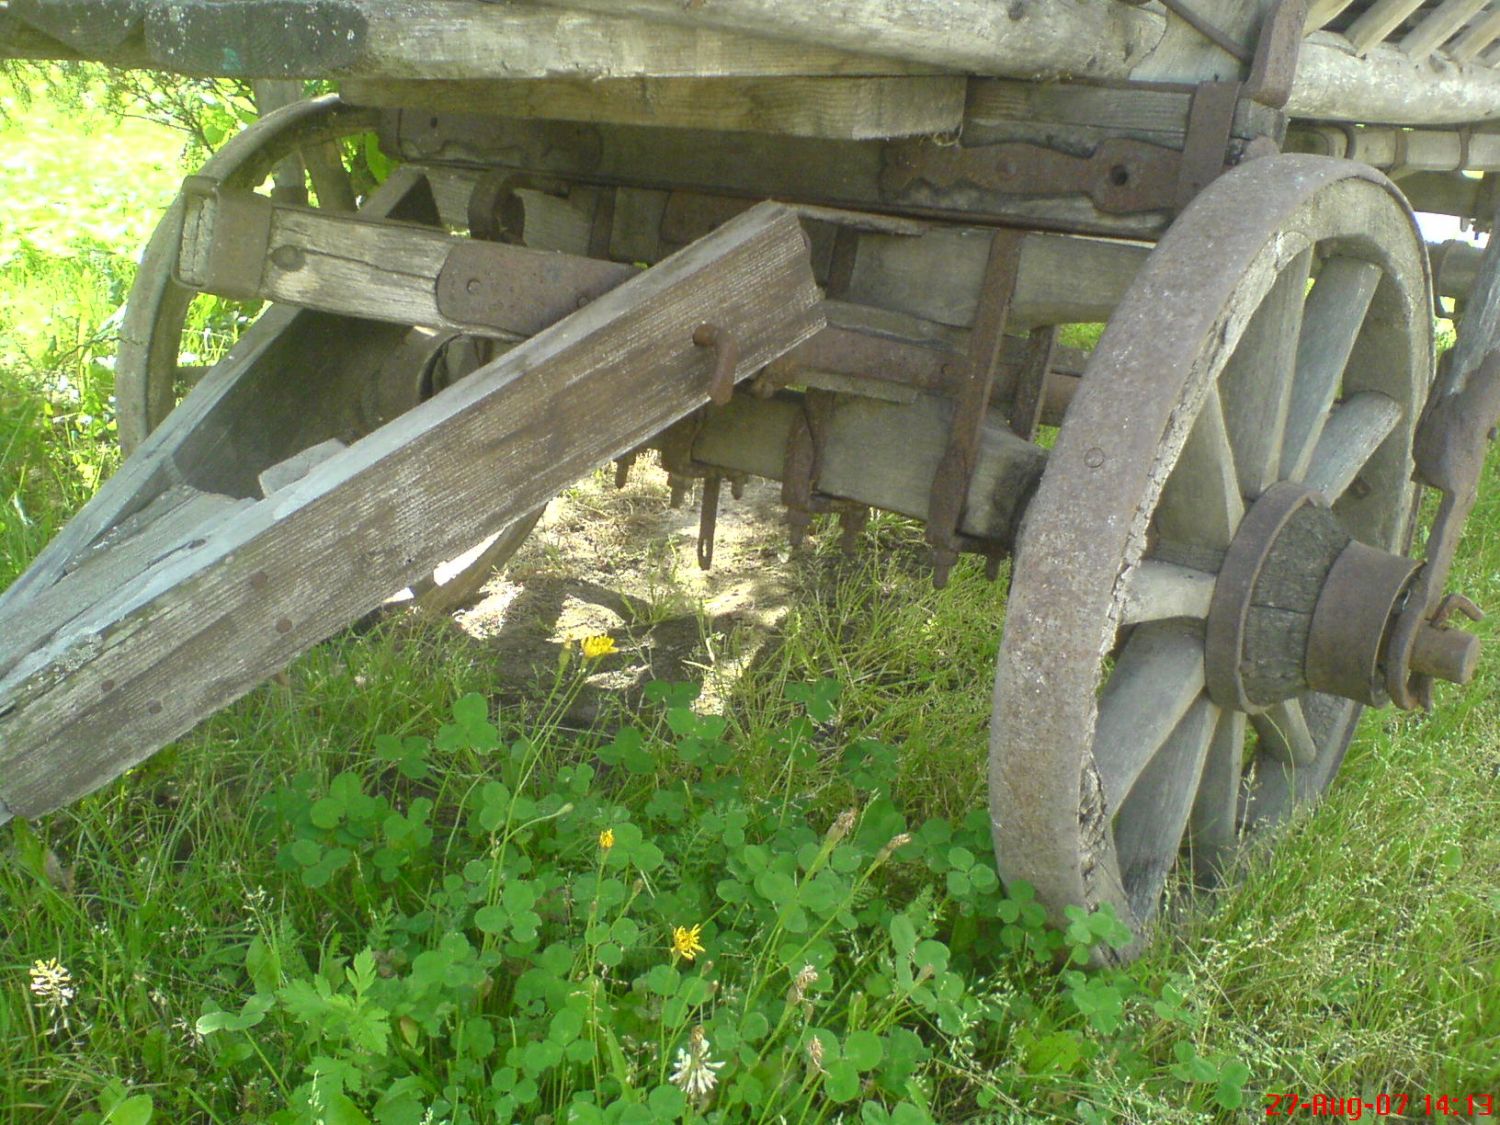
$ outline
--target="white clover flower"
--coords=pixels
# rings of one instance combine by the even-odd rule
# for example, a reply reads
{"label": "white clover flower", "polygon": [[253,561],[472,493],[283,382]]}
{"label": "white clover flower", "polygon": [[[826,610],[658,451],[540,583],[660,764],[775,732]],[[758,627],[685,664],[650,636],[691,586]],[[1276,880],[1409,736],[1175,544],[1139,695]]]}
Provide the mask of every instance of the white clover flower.
{"label": "white clover flower", "polygon": [[675,1068],[668,1079],[692,1098],[703,1099],[712,1091],[717,1082],[717,1071],[724,1066],[724,1062],[709,1059],[710,1045],[701,1026],[696,1026],[691,1033],[688,1048],[678,1048],[675,1060]]}

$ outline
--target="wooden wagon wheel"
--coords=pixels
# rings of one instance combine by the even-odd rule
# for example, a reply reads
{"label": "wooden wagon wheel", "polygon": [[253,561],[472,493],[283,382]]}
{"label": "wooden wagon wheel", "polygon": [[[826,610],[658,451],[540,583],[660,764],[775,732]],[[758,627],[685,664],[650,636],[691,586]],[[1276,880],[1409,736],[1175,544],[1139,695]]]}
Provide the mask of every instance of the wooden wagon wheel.
{"label": "wooden wagon wheel", "polygon": [[1362,166],[1315,157],[1279,156],[1255,161],[1222,177],[1196,199],[1161,240],[1107,326],[1064,423],[1021,534],[998,665],[991,750],[991,811],[1000,870],[1007,881],[1027,880],[1058,920],[1065,905],[1112,905],[1140,937],[1151,923],[1172,867],[1185,853],[1198,871],[1210,870],[1232,852],[1245,829],[1280,819],[1298,800],[1318,795],[1338,769],[1361,705],[1326,691],[1265,689],[1255,702],[1240,679],[1280,675],[1272,665],[1304,666],[1295,623],[1286,626],[1285,653],[1225,644],[1252,612],[1276,621],[1263,593],[1298,545],[1276,537],[1297,521],[1368,544],[1377,569],[1405,571],[1412,507],[1410,452],[1413,429],[1432,371],[1431,287],[1422,242],[1404,200],[1385,178]]}
{"label": "wooden wagon wheel", "polygon": [[[199,373],[181,364],[182,339],[189,306],[196,294],[172,277],[181,235],[183,203],[176,199],[150,239],[127,302],[116,359],[115,378],[119,441],[124,455],[131,454],[174,408],[182,391]],[[347,105],[334,95],[294,103],[271,113],[231,139],[208,160],[197,174],[234,188],[258,189],[276,174],[272,197],[290,203],[309,203],[307,192],[294,176],[289,198],[284,172],[289,162],[303,165],[320,208],[342,211],[356,210],[357,197],[337,144],[341,139],[374,131],[379,122],[379,111]],[[447,613],[471,599],[491,573],[517,550],[542,514],[539,509],[496,534],[412,588],[418,606],[434,613]],[[409,407],[478,366],[484,345],[450,333],[438,334],[416,329],[389,362],[410,365],[410,402],[391,404],[397,410]]]}

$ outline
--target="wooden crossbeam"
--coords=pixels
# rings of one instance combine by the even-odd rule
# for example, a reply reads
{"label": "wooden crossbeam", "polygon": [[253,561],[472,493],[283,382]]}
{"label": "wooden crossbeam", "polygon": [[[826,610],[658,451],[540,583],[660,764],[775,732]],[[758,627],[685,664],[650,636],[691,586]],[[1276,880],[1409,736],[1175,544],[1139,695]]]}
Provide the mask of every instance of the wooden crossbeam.
{"label": "wooden crossbeam", "polygon": [[720,0],[703,4],[685,4],[678,0],[542,0],[559,7],[646,18],[667,26],[676,25],[755,35],[804,46],[827,45],[886,57],[914,60],[967,73],[1044,77],[1067,76],[1099,78],[1124,77],[1154,48],[1161,35],[1162,16],[1138,7],[1101,0],[1055,0],[1034,4],[998,4],[988,0],[845,0],[832,13],[827,5],[776,0]]}
{"label": "wooden crossbeam", "polygon": [[[200,190],[190,182],[177,277],[191,287],[241,299],[268,300],[335,313],[508,339],[523,338],[637,273],[633,266],[557,252],[451,236],[437,229],[284,205],[245,191]],[[854,301],[958,327],[971,323],[985,260],[985,230],[911,225],[907,233],[852,229],[848,293]],[[1147,254],[1141,245],[1030,233],[1023,238],[1013,315],[1018,326],[1106,320]],[[673,212],[671,234],[699,239],[722,218],[719,212],[707,207],[696,222]],[[860,215],[812,210],[808,215],[838,215],[825,221],[859,224]],[[747,201],[729,200],[725,215],[754,206]],[[649,250],[641,246],[647,261],[655,257],[656,231]]]}
{"label": "wooden crossbeam", "polygon": [[404,80],[350,81],[343,84],[341,94],[354,104],[390,107],[426,107],[443,111],[550,120],[615,123],[860,140],[950,133],[959,129],[964,120],[966,81],[960,76],[936,76],[570,79],[457,82]]}
{"label": "wooden crossbeam", "polygon": [[[10,663],[0,683],[0,817],[42,814],[107,782],[433,566],[536,507],[591,468],[632,449],[707,401],[717,350],[694,344],[695,330],[711,321],[738,344],[737,378],[745,378],[822,328],[823,319],[800,222],[786,207],[763,204],[617,288],[367,437],[313,466],[301,477],[200,538],[137,572],[79,583],[69,593],[87,609]],[[23,602],[9,607],[15,621],[27,613]],[[10,621],[0,621],[0,637],[10,637]]]}

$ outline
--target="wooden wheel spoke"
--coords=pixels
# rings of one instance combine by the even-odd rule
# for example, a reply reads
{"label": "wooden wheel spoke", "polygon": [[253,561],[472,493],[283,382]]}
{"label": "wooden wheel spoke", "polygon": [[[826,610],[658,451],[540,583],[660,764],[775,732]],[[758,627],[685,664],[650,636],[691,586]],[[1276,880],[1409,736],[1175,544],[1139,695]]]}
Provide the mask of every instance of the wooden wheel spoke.
{"label": "wooden wheel spoke", "polygon": [[302,155],[320,209],[341,212],[354,212],[357,208],[357,199],[352,178],[344,163],[338,142],[329,141],[304,148]]}
{"label": "wooden wheel spoke", "polygon": [[1312,262],[1312,250],[1306,249],[1284,267],[1252,316],[1218,383],[1241,494],[1254,499],[1279,478],[1283,438],[1291,397],[1306,290]]}
{"label": "wooden wheel spoke", "polygon": [[1138,778],[1201,693],[1204,685],[1202,628],[1181,622],[1161,622],[1137,628],[1127,643],[1100,698],[1094,754],[1107,809],[1118,809]]}
{"label": "wooden wheel spoke", "polygon": [[1194,866],[1200,875],[1212,874],[1221,868],[1226,857],[1233,852],[1238,842],[1238,822],[1243,776],[1246,717],[1242,712],[1226,711],[1221,713],[1204,764],[1191,814],[1190,827]]}
{"label": "wooden wheel spoke", "polygon": [[1402,415],[1402,408],[1394,399],[1377,391],[1364,391],[1351,396],[1329,414],[1310,461],[1304,482],[1320,491],[1331,501],[1343,495],[1361,469],[1395,428]]}
{"label": "wooden wheel spoke", "polygon": [[1201,570],[1158,560],[1147,559],[1128,574],[1121,623],[1134,624],[1173,618],[1206,619],[1210,607],[1216,576]]}
{"label": "wooden wheel spoke", "polygon": [[1169,871],[1174,867],[1207,757],[1214,740],[1222,711],[1205,696],[1200,695],[1187,710],[1159,751],[1141,773],[1116,819],[1115,840],[1121,875],[1132,906],[1138,916],[1151,916]]}
{"label": "wooden wheel spoke", "polygon": [[1317,756],[1317,747],[1299,701],[1295,699],[1289,699],[1274,705],[1266,711],[1251,717],[1251,722],[1266,753],[1277,761],[1299,767],[1310,766]]}
{"label": "wooden wheel spoke", "polygon": [[1157,526],[1164,541],[1220,549],[1227,547],[1244,514],[1234,454],[1218,392],[1211,389],[1184,446],[1181,457],[1165,485],[1156,513]]}
{"label": "wooden wheel spoke", "polygon": [[1363,324],[1382,272],[1378,266],[1353,258],[1333,258],[1325,264],[1308,297],[1296,356],[1296,371],[1283,441],[1280,475],[1285,479],[1302,480],[1339,389],[1350,355]]}

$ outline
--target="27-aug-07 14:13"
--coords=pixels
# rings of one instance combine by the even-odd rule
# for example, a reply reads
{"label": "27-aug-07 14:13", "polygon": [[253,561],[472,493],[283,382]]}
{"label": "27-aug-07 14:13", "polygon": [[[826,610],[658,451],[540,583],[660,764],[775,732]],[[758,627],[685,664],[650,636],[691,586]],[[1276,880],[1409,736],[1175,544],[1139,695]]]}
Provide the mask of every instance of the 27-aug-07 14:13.
{"label": "27-aug-07 14:13", "polygon": [[1266,1094],[1268,1103],[1265,1112],[1268,1117],[1297,1115],[1339,1117],[1349,1120],[1359,1120],[1367,1113],[1377,1117],[1493,1117],[1496,1098],[1495,1094],[1437,1095],[1426,1094],[1416,1098],[1408,1094],[1380,1094],[1368,1099],[1356,1096],[1342,1097],[1318,1094],[1307,1100],[1295,1093]]}

